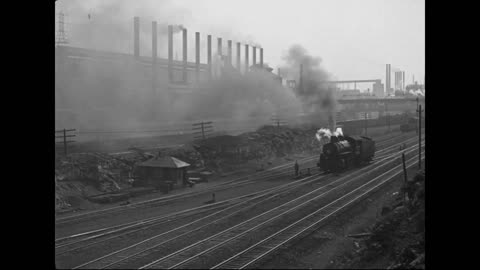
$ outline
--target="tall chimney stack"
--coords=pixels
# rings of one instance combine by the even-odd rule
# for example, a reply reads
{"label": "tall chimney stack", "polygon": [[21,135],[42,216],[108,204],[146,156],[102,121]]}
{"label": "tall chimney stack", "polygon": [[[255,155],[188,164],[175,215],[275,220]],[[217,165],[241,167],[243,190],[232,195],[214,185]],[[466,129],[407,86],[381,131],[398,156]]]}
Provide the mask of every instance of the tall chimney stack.
{"label": "tall chimney stack", "polygon": [[263,69],[263,48],[260,48],[260,65]]}
{"label": "tall chimney stack", "polygon": [[298,89],[301,91],[303,91],[303,64],[300,64],[300,68],[299,81]]}
{"label": "tall chimney stack", "polygon": [[185,28],[184,27],[182,31],[183,33],[183,82],[186,83],[187,83],[187,29]]}
{"label": "tall chimney stack", "polygon": [[252,52],[253,60],[252,65],[256,65],[256,47],[254,46],[252,46],[253,54]]}
{"label": "tall chimney stack", "polygon": [[249,45],[246,44],[245,47],[245,74],[248,73],[249,69]]}
{"label": "tall chimney stack", "polygon": [[156,21],[152,21],[152,57],[153,63],[156,63],[157,57],[157,23]]}
{"label": "tall chimney stack", "polygon": [[405,91],[406,90],[405,83],[405,71],[403,71],[402,74],[402,90]]}
{"label": "tall chimney stack", "polygon": [[241,54],[240,49],[241,51],[241,46],[240,42],[237,42],[237,63],[236,63],[238,71],[240,72],[241,68]]}
{"label": "tall chimney stack", "polygon": [[218,55],[220,55],[221,57],[222,53],[222,38],[217,38],[218,43],[217,46],[217,51]]}
{"label": "tall chimney stack", "polygon": [[173,83],[174,80],[173,75],[173,27],[172,25],[168,25],[168,66],[169,82],[172,83]]}
{"label": "tall chimney stack", "polygon": [[229,65],[232,65],[232,40],[228,40],[228,60],[227,60]]}
{"label": "tall chimney stack", "polygon": [[197,82],[199,81],[199,77],[200,61],[200,33],[198,32],[195,33],[196,52],[196,57],[195,61],[196,65],[196,78]]}
{"label": "tall chimney stack", "polygon": [[389,64],[386,64],[386,81],[385,85],[386,89],[386,95],[388,95],[390,91],[389,70]]}
{"label": "tall chimney stack", "polygon": [[139,44],[140,40],[139,36],[140,28],[140,18],[138,17],[134,17],[134,56],[135,58],[139,58]]}
{"label": "tall chimney stack", "polygon": [[156,67],[157,60],[157,23],[156,21],[152,21],[152,87],[155,94],[156,90],[156,84],[157,66]]}
{"label": "tall chimney stack", "polygon": [[212,39],[211,35],[208,35],[207,38],[207,61],[209,73],[209,79],[212,79],[212,45],[211,43]]}

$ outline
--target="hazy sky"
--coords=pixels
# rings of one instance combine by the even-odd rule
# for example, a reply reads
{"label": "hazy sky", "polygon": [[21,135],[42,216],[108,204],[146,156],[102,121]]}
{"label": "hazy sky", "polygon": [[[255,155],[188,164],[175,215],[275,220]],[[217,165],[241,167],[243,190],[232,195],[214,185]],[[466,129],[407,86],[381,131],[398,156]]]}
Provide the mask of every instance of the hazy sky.
{"label": "hazy sky", "polygon": [[[132,16],[139,15],[147,25],[153,18],[161,23],[182,24],[189,29],[189,36],[198,31],[218,37],[231,38],[235,41],[248,41],[261,44],[264,49],[264,61],[276,69],[282,62],[282,56],[291,44],[299,44],[306,48],[311,55],[321,57],[323,66],[338,79],[344,80],[353,79],[381,79],[385,82],[385,63],[391,63],[393,72],[396,68],[406,71],[406,83],[411,83],[413,74],[416,80],[423,83],[425,64],[425,3],[421,0],[299,0],[292,1],[282,0],[177,0],[173,1],[161,0],[117,0],[113,1],[101,0],[60,1],[56,6],[57,12],[60,7],[67,13],[67,20],[71,25],[88,22],[87,13],[96,18],[113,14],[128,24],[128,31],[133,30]],[[111,18],[99,18],[105,21]],[[126,41],[131,45],[131,40]]]}

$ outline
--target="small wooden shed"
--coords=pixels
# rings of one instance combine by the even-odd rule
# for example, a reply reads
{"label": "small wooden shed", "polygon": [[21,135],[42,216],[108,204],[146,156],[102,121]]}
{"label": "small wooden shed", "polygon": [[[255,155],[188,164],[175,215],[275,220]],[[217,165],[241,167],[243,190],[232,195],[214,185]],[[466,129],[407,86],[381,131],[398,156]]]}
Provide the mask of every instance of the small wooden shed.
{"label": "small wooden shed", "polygon": [[168,186],[171,188],[180,186],[186,184],[187,180],[187,168],[191,165],[171,156],[162,156],[160,157],[155,157],[137,165],[135,172],[136,178],[136,186],[148,186],[163,187]]}

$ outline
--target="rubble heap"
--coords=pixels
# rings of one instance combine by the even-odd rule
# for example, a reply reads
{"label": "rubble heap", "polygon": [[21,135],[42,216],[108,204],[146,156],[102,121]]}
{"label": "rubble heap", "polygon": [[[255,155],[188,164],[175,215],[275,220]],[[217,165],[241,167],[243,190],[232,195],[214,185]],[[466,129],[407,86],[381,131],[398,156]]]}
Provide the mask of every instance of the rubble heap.
{"label": "rubble heap", "polygon": [[[421,171],[412,179],[405,184],[393,202],[383,207],[381,213],[381,217],[371,229],[370,236],[363,241],[362,245],[363,247],[355,251],[355,256],[350,255],[344,258],[343,268],[368,268],[369,264],[382,257],[387,257],[390,263],[387,269],[425,269],[425,187],[424,183],[425,175],[424,171]],[[404,194],[408,194],[405,199]],[[348,258],[354,258],[352,261]]]}

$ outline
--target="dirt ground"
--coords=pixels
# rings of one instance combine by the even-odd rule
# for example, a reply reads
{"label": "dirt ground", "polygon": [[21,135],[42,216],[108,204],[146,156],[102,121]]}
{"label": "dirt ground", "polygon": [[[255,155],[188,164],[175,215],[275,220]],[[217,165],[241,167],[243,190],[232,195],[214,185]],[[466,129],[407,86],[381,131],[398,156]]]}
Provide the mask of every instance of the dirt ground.
{"label": "dirt ground", "polygon": [[[269,260],[264,262],[259,268],[264,269],[273,269],[277,268],[290,269],[335,269],[339,268],[362,269],[374,269],[383,268],[385,269],[391,265],[391,261],[389,257],[385,256],[381,256],[369,261],[360,261],[353,264],[345,263],[353,258],[358,250],[362,248],[362,242],[356,239],[346,237],[346,235],[363,233],[368,232],[377,221],[381,214],[383,206],[392,202],[400,190],[403,182],[403,175],[399,175],[391,182],[377,191],[369,197],[335,218],[326,225],[274,255]],[[416,172],[418,167],[414,166],[408,170],[409,176]]]}

